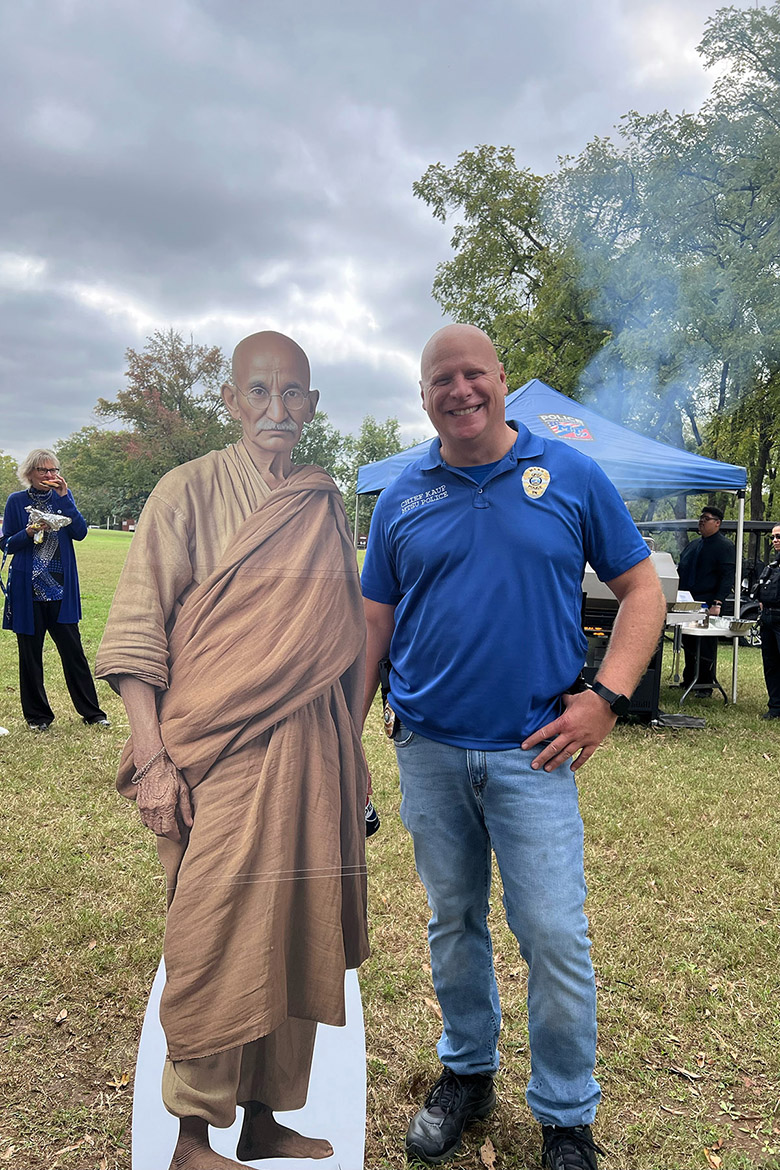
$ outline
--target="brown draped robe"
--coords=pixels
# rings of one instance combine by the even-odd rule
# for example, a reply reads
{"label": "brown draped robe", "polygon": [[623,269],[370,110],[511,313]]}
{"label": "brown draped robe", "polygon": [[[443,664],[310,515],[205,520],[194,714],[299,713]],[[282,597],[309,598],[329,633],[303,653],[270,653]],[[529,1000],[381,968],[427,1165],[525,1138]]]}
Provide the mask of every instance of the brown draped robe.
{"label": "brown draped robe", "polygon": [[[340,495],[329,477],[317,467],[298,468],[228,535],[221,557],[203,580],[186,585],[183,604],[159,608],[149,642],[158,646],[160,623],[169,627],[167,663],[139,655],[137,627],[132,627],[130,651],[123,650],[123,626],[130,622],[144,575],[142,558],[159,539],[156,508],[149,513],[149,540],[143,535],[119,587],[98,660],[98,675],[112,679],[127,673],[168,683],[158,702],[163,743],[191,788],[196,817],[186,844],[158,840],[170,897],[164,952],[168,977],[160,1012],[172,1060],[194,1059],[241,1045],[268,1034],[290,1016],[338,1025],[344,1022],[343,972],[367,958],[364,815],[366,774],[359,734],[365,630],[355,556]],[[125,746],[117,787],[132,799],[132,748]],[[169,475],[162,481],[170,507],[174,501]]]}

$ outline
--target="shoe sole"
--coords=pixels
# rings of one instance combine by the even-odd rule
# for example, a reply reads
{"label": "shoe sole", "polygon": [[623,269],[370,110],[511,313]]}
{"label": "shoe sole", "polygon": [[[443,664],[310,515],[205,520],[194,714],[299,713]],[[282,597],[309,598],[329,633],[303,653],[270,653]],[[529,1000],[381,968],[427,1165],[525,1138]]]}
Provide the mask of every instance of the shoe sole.
{"label": "shoe sole", "polygon": [[[461,1148],[462,1140],[462,1132],[454,1145],[448,1148],[448,1150],[437,1156],[424,1155],[405,1142],[405,1147],[408,1160],[418,1162],[424,1165],[439,1165],[453,1158]],[[497,1100],[494,1094],[492,1102],[471,1115],[465,1123],[463,1132],[475,1122],[487,1118],[495,1108]]]}

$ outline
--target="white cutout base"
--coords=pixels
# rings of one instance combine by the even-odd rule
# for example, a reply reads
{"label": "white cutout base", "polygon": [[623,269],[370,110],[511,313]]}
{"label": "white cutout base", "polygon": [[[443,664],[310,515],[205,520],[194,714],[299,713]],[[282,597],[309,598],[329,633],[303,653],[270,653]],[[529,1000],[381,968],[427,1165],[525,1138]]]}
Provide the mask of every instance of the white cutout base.
{"label": "white cutout base", "polygon": [[[318,1160],[277,1158],[241,1163],[246,1166],[271,1170],[364,1170],[366,1080],[364,1028],[359,986],[356,971],[346,972],[345,991],[347,1024],[342,1029],[318,1024],[307,1104],[299,1111],[274,1114],[280,1122],[307,1136],[326,1138],[335,1149],[332,1157]],[[159,1002],[165,980],[164,966],[161,960],[151,991],[143,1025],[136,1068],[133,1104],[132,1143],[132,1170],[168,1170],[178,1132],[178,1122],[164,1107],[161,1097],[161,1080],[166,1050],[165,1038],[159,1020]],[[233,1159],[243,1119],[243,1109],[237,1109],[237,1120],[229,1130],[210,1128],[210,1141],[216,1152]]]}

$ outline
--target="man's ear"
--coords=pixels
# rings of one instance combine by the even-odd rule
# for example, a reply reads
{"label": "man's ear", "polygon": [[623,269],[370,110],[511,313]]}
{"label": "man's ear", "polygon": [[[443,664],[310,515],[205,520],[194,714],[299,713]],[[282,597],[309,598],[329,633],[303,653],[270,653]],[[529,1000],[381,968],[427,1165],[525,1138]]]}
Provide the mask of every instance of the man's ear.
{"label": "man's ear", "polygon": [[427,414],[427,408],[425,402],[425,390],[422,381],[419,381],[420,390],[421,398],[422,408]]}
{"label": "man's ear", "polygon": [[237,389],[231,382],[224,382],[221,387],[221,395],[226,407],[232,418],[239,420],[241,417],[238,407],[237,400]]}
{"label": "man's ear", "polygon": [[304,420],[305,423],[312,421],[315,415],[320,396],[318,390],[309,390],[309,402],[307,414]]}

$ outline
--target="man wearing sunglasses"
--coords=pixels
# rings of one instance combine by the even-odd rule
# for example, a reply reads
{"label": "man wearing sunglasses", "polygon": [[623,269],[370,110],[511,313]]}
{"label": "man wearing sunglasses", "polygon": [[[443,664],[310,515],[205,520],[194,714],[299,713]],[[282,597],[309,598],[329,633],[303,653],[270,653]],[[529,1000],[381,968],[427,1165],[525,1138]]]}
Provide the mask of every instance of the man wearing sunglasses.
{"label": "man wearing sunglasses", "polygon": [[344,1024],[344,972],[367,957],[364,816],[367,776],[358,733],[365,635],[355,553],[340,493],[325,471],[292,464],[292,451],[317,408],[306,355],[293,340],[273,331],[246,337],[233,352],[232,379],[221,388],[226,408],[244,429],[238,444],[176,468],[161,479],[144,508],[115,597],[98,660],[98,672],[120,690],[132,733],[119,770],[119,791],[136,800],[143,823],[155,833],[167,878],[169,904],[164,951],[167,978],[160,1013],[169,1051],[163,1076],[163,1101],[181,1123],[171,1168],[206,1170],[239,1165],[210,1151],[207,1126],[230,1127],[238,1103],[246,1112],[236,1155],[243,1161],[274,1157],[323,1158],[334,1153],[327,1140],[303,1136],[275,1122],[274,1111],[299,1109],[305,1103],[316,1023]]}

